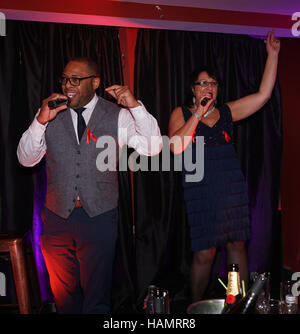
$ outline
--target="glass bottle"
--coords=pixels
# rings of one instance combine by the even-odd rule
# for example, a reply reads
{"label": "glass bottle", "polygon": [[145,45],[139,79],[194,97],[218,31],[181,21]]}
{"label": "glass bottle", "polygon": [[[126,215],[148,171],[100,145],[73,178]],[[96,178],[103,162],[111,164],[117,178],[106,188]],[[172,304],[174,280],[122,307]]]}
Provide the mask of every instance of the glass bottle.
{"label": "glass bottle", "polygon": [[148,292],[144,300],[144,309],[145,313],[150,314],[154,314],[154,295],[156,287],[155,285],[150,285],[148,288]]}
{"label": "glass bottle", "polygon": [[229,312],[229,311],[242,297],[241,290],[240,277],[239,268],[238,264],[230,264],[228,268],[228,281],[226,293],[226,298],[224,307],[222,311],[223,314]]}
{"label": "glass bottle", "polygon": [[290,295],[289,294],[285,296],[285,301],[282,306],[282,313],[287,314],[298,314],[298,305],[296,296]]}
{"label": "glass bottle", "polygon": [[268,278],[268,277],[267,273],[261,273],[255,281],[252,286],[248,291],[245,297],[239,300],[227,313],[228,314],[246,314],[257,313],[257,311],[255,307],[257,299],[265,284]]}
{"label": "glass bottle", "polygon": [[[266,281],[264,287],[261,291],[258,297],[256,304],[256,310],[261,314],[265,314],[269,313],[270,301],[270,272],[267,272],[265,273],[266,277]],[[258,272],[254,272],[252,276],[252,282],[254,282],[257,278],[259,275],[259,273]]]}

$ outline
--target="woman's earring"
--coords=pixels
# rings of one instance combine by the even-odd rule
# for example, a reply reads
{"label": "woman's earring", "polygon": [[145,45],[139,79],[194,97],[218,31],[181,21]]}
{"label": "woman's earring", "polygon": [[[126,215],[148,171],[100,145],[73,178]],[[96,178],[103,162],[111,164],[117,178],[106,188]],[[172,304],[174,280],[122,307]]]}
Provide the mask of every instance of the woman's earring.
{"label": "woman's earring", "polygon": [[193,96],[192,100],[194,107],[196,103],[196,99],[195,96]]}

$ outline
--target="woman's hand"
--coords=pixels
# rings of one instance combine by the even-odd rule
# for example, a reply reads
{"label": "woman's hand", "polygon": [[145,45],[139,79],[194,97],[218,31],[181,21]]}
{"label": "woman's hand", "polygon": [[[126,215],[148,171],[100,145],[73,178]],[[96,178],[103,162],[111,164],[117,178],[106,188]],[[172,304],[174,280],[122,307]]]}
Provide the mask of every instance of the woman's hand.
{"label": "woman's hand", "polygon": [[280,40],[275,38],[274,37],[274,30],[271,31],[273,32],[268,32],[266,42],[266,48],[268,55],[278,55],[280,50]]}
{"label": "woman's hand", "polygon": [[274,37],[274,31],[267,33],[266,48],[268,55],[262,79],[259,88],[258,92],[244,97],[234,101],[229,102],[226,104],[230,107],[233,121],[238,121],[245,118],[249,116],[261,108],[271,97],[272,93],[275,83],[277,74],[278,56],[280,49],[280,41]]}
{"label": "woman's hand", "polygon": [[[196,108],[195,112],[199,114],[202,117],[207,111],[211,109],[211,107],[215,101],[213,98],[209,98],[205,96],[199,100],[197,100],[195,104]],[[204,104],[204,106],[201,104],[203,100],[207,99],[206,100],[208,101]]]}

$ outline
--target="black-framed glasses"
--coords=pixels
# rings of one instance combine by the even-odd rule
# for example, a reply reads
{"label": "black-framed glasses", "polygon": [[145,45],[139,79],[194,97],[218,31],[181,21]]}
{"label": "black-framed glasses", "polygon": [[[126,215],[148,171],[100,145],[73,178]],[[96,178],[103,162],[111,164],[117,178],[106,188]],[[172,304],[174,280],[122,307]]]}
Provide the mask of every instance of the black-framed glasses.
{"label": "black-framed glasses", "polygon": [[218,86],[218,82],[214,81],[210,81],[202,80],[203,81],[195,82],[194,85],[197,85],[204,88],[208,87],[209,85],[213,88],[216,88]]}
{"label": "black-framed glasses", "polygon": [[61,85],[66,85],[68,81],[73,86],[80,86],[80,82],[83,80],[96,77],[95,75],[90,75],[92,76],[82,77],[64,77],[66,76],[61,77],[59,81]]}

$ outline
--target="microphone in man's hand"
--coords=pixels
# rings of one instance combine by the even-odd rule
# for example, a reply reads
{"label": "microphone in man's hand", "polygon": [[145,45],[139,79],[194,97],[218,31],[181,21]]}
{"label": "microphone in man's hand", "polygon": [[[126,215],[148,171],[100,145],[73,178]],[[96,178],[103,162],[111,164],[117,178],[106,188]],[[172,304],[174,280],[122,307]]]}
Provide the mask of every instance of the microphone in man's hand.
{"label": "microphone in man's hand", "polygon": [[61,98],[54,100],[48,101],[48,106],[50,109],[54,109],[60,107],[58,106],[64,105],[69,106],[70,102],[70,98],[66,96],[67,99],[61,99]]}
{"label": "microphone in man's hand", "polygon": [[201,102],[200,104],[204,107],[210,99],[207,97],[205,97]]}

